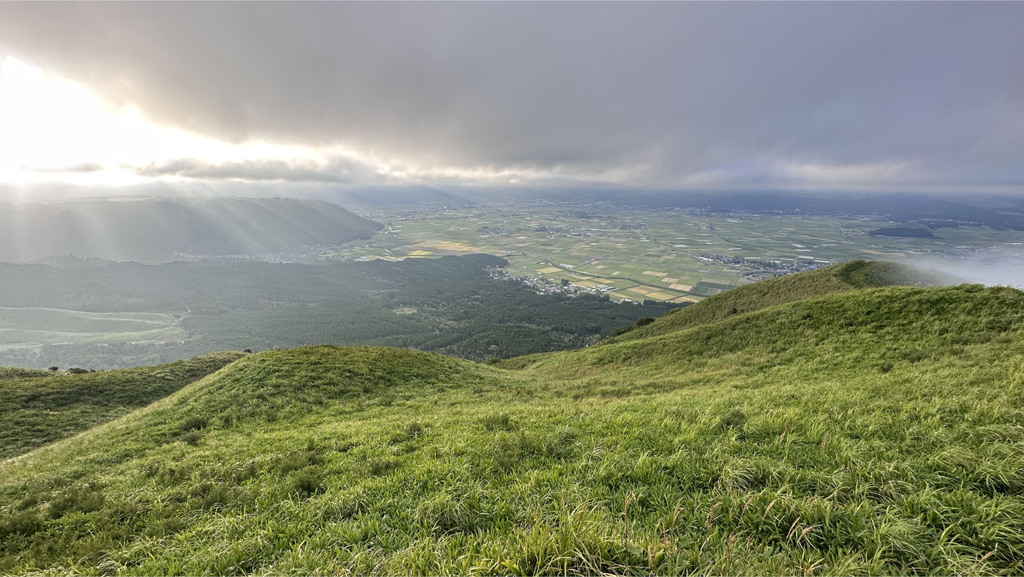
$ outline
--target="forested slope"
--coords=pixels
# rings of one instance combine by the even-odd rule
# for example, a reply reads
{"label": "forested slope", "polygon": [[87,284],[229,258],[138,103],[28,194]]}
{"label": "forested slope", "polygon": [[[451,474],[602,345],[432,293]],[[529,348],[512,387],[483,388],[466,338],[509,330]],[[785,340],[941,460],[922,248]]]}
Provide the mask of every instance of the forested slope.
{"label": "forested slope", "polygon": [[[174,361],[218,350],[262,350],[316,344],[380,345],[415,348],[479,360],[587,346],[643,317],[660,316],[679,305],[654,302],[620,305],[594,295],[539,294],[521,282],[493,278],[488,269],[508,264],[502,259],[484,254],[434,259],[410,259],[400,262],[377,261],[311,265],[215,260],[147,265],[132,263],[82,263],[76,267],[0,264],[0,330],[0,364],[43,368],[53,365],[110,368]],[[159,313],[168,325],[163,333],[135,335],[115,331],[91,333],[96,322],[83,321],[78,313]],[[56,333],[53,344],[37,344],[41,338],[31,333],[18,333],[14,329],[45,328]],[[63,310],[67,319],[63,327],[52,318]]]}

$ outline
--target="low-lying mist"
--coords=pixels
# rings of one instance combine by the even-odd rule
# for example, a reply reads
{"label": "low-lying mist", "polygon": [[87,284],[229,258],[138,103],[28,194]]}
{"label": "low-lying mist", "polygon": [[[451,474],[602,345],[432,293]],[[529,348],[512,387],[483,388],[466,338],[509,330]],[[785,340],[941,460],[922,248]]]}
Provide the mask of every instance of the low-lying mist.
{"label": "low-lying mist", "polygon": [[925,270],[930,270],[961,279],[965,282],[983,284],[987,286],[1009,286],[1024,290],[1024,243],[1014,243],[1007,245],[991,247],[956,256],[923,256],[911,258],[903,262]]}

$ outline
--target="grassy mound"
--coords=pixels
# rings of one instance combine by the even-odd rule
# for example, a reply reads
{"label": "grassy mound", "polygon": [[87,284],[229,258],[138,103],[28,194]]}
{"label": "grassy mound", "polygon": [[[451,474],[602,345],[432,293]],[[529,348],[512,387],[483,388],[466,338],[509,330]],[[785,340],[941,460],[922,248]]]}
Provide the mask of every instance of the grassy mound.
{"label": "grassy mound", "polygon": [[270,423],[300,417],[328,407],[363,402],[387,403],[399,397],[426,395],[456,383],[465,386],[480,380],[481,367],[469,361],[413,350],[365,347],[314,346],[257,354],[232,366],[215,380],[186,391],[176,401],[174,412],[187,415],[189,420],[199,419],[229,427],[238,422]]}
{"label": "grassy mound", "polygon": [[218,353],[158,366],[95,373],[69,374],[55,374],[45,370],[27,370],[5,369],[0,372],[0,422],[5,423],[0,432],[0,459],[20,454],[45,444],[71,435],[130,412],[178,390],[190,383],[217,370],[241,357],[242,353]]}
{"label": "grassy mound", "polygon": [[864,290],[787,303],[642,339],[532,358],[516,371],[397,349],[314,347],[253,355],[123,418],[0,465],[0,573],[237,574],[241,573],[536,574],[654,573],[777,574],[1021,574],[1024,563],[1024,292],[962,286],[940,289],[897,287]]}

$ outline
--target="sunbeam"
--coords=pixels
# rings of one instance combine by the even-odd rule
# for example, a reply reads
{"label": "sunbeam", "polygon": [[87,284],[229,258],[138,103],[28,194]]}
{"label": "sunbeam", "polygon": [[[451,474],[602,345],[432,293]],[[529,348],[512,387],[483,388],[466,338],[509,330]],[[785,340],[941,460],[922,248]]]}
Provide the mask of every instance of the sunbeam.
{"label": "sunbeam", "polygon": [[186,160],[206,167],[270,159],[287,163],[323,163],[323,155],[312,149],[261,142],[233,144],[154,124],[133,108],[115,106],[81,85],[53,75],[9,55],[0,60],[0,182],[19,184],[51,182],[85,185],[126,185],[162,180],[167,181],[182,180],[171,170],[152,175],[152,168]]}

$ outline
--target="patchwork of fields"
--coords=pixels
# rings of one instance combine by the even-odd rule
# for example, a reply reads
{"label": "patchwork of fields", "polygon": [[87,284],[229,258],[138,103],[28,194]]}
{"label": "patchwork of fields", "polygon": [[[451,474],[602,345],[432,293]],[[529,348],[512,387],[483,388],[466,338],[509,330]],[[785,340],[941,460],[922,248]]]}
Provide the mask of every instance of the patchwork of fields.
{"label": "patchwork of fields", "polygon": [[500,255],[510,262],[508,272],[516,276],[557,281],[564,279],[584,289],[606,293],[615,300],[693,302],[736,286],[780,274],[856,259],[905,261],[916,255],[949,255],[996,245],[1008,245],[1020,240],[1020,232],[978,227],[937,228],[934,238],[899,238],[869,235],[871,231],[901,224],[888,220],[863,218],[762,214],[705,215],[697,211],[626,209],[607,204],[541,203],[424,210],[419,212],[372,214],[372,218],[389,225],[369,242],[347,251],[347,256],[359,258],[412,258],[478,252]]}

